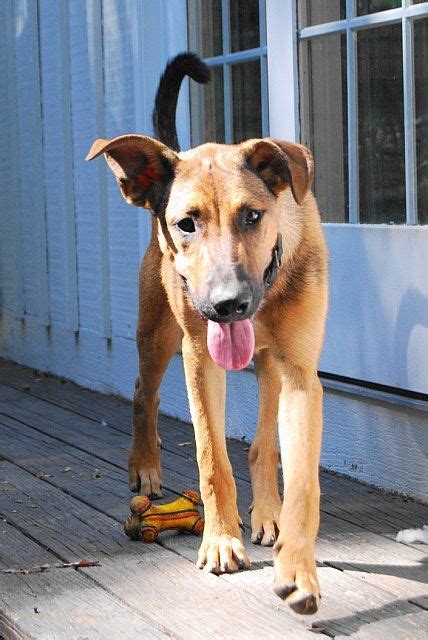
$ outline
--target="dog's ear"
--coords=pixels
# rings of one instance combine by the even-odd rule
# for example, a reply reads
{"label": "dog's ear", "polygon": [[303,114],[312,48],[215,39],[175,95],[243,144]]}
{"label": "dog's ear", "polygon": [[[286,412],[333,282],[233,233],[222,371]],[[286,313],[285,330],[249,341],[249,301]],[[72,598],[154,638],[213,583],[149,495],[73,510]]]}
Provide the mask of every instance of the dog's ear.
{"label": "dog's ear", "polygon": [[166,186],[172,179],[174,175],[174,168],[178,161],[177,155],[168,147],[158,141],[143,135],[132,134],[120,136],[111,140],[103,139],[97,139],[93,144],[86,158],[89,161],[103,154],[108,164],[116,177],[123,196],[127,202],[136,206],[147,208],[157,213]]}
{"label": "dog's ear", "polygon": [[312,185],[313,177],[313,159],[309,150],[301,144],[286,142],[271,138],[251,140],[244,142],[241,146],[244,150],[247,163],[251,168],[266,184],[271,191],[276,195],[290,185],[294,199],[300,205]]}

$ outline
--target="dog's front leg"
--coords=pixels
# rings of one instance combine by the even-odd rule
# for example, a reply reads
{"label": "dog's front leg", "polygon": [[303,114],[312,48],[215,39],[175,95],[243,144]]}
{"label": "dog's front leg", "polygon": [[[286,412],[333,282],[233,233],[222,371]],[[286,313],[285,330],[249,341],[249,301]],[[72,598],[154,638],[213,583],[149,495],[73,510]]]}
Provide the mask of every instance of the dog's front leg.
{"label": "dog's front leg", "polygon": [[225,432],[225,406],[226,378],[225,371],[218,367],[209,356],[204,339],[200,339],[185,334],[183,341],[183,356],[190,407],[195,433],[200,480],[200,486],[205,512],[205,525],[203,538],[198,557],[197,566],[209,572],[218,573],[231,572],[250,564],[243,546],[236,500],[236,488],[232,473],[231,465],[227,455]]}
{"label": "dog's front leg", "polygon": [[278,449],[276,437],[278,416],[278,406],[281,384],[277,364],[269,349],[265,349],[254,355],[254,362],[258,380],[259,390],[259,415],[256,435],[251,445],[249,455],[249,462],[252,485],[253,499],[251,508],[252,542],[266,546],[272,546],[277,538],[281,508],[281,501],[278,488]]}
{"label": "dog's front leg", "polygon": [[322,425],[322,388],[315,371],[309,372],[290,364],[282,369],[282,387],[279,406],[279,430],[284,478],[284,501],[280,518],[280,531],[278,541],[274,547],[275,559],[275,591],[281,598],[287,598],[287,603],[298,613],[307,614],[314,613],[318,608],[319,588],[316,572],[315,555],[315,540],[319,524],[319,505],[320,499],[319,476],[319,465]]}

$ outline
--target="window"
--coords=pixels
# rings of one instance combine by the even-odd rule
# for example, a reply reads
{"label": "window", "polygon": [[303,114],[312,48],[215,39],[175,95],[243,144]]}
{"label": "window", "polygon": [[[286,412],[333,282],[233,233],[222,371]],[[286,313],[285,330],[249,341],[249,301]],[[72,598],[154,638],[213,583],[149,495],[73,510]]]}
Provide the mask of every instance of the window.
{"label": "window", "polygon": [[267,136],[268,130],[265,0],[188,0],[187,4],[189,49],[199,53],[211,69],[212,79],[210,85],[202,86],[191,83],[190,93],[192,130],[192,147],[207,141],[223,143],[237,143],[249,138]]}
{"label": "window", "polygon": [[314,190],[325,221],[332,222],[410,224],[428,224],[428,165],[427,148],[428,126],[428,32],[428,9],[416,1],[402,0],[297,0],[298,19],[300,106],[300,123],[301,139],[313,152],[315,160]]}

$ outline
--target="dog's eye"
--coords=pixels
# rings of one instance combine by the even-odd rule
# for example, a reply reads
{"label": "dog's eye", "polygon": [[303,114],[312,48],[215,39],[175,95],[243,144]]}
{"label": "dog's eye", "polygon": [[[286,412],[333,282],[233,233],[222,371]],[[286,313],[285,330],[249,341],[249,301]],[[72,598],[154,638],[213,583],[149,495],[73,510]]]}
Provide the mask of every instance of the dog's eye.
{"label": "dog's eye", "polygon": [[250,226],[255,224],[261,219],[262,215],[263,212],[258,210],[253,210],[249,209],[245,211],[244,223],[246,226]]}
{"label": "dog's eye", "polygon": [[180,230],[186,233],[191,233],[195,232],[196,229],[195,224],[193,219],[189,217],[186,217],[176,223]]}

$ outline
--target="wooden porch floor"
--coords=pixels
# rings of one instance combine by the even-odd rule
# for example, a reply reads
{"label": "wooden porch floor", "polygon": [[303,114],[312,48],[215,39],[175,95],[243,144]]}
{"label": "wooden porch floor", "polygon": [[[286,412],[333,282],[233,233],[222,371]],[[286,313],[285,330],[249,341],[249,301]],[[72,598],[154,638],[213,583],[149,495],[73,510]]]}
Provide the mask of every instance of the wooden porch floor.
{"label": "wooden porch floor", "polygon": [[[428,507],[322,472],[322,511],[317,556],[323,598],[319,613],[310,618],[298,617],[272,593],[273,572],[271,550],[250,544],[248,507],[250,494],[246,444],[230,440],[228,445],[238,487],[240,512],[246,526],[245,539],[253,567],[249,571],[218,577],[200,572],[194,566],[199,539],[183,534],[165,534],[154,545],[128,541],[121,526],[128,515],[129,497],[126,464],[129,442],[130,402],[98,394],[4,361],[0,361],[0,569],[97,559],[101,566],[82,569],[53,569],[29,575],[0,573],[0,638],[112,638],[208,638],[310,638],[312,631],[323,637],[371,639],[411,639],[428,637],[427,545],[399,544],[393,540],[398,530],[428,523]],[[192,428],[165,417],[160,418],[166,501],[172,499],[185,488],[198,488]]]}

